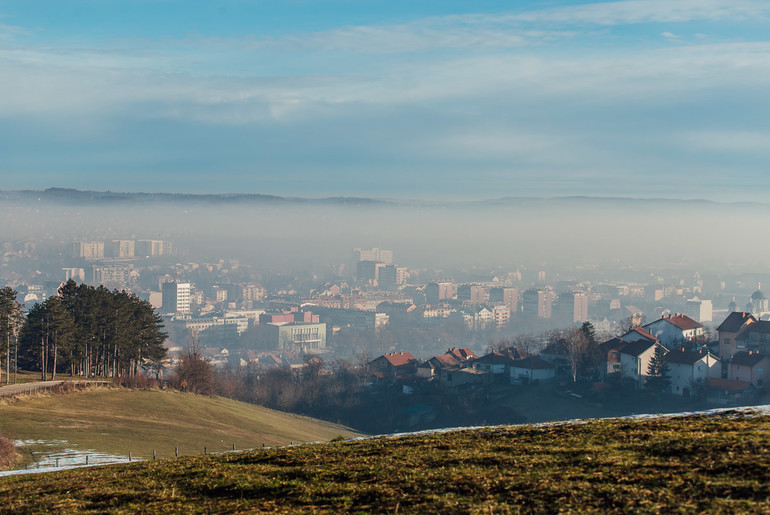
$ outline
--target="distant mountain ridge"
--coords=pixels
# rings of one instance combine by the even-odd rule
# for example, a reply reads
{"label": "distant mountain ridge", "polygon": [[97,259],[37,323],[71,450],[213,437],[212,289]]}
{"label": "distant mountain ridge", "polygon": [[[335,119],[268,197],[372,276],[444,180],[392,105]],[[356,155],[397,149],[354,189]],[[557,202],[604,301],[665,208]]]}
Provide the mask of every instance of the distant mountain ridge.
{"label": "distant mountain ridge", "polygon": [[603,205],[622,204],[627,207],[629,203],[637,204],[682,205],[750,205],[765,206],[769,204],[754,202],[720,202],[703,199],[688,199],[641,197],[563,196],[551,197],[538,197],[512,196],[480,200],[449,200],[445,201],[427,200],[409,200],[339,196],[316,198],[292,197],[255,193],[172,193],[120,192],[81,190],[69,188],[52,187],[44,190],[16,190],[0,191],[0,200],[15,201],[51,201],[69,204],[88,204],[121,203],[188,202],[214,204],[274,204],[341,205],[453,207],[496,206],[523,206],[531,204],[556,203],[562,204]]}

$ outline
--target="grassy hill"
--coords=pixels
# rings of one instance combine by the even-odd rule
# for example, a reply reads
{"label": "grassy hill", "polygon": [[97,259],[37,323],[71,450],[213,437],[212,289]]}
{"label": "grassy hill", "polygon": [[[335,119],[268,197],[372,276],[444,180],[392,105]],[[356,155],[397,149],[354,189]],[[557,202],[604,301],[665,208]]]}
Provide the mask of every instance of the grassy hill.
{"label": "grassy hill", "polygon": [[32,440],[41,442],[19,449],[30,461],[30,452],[52,452],[60,448],[89,449],[122,456],[151,457],[154,449],[158,458],[174,456],[175,446],[181,454],[202,454],[205,446],[210,453],[232,449],[233,443],[239,449],[288,444],[292,442],[327,441],[340,435],[349,436],[355,434],[348,428],[305,417],[297,416],[231,400],[198,396],[167,390],[140,390],[96,388],[59,395],[39,395],[16,401],[0,400],[0,434],[23,440]]}
{"label": "grassy hill", "polygon": [[0,511],[17,512],[79,511],[110,512],[239,512],[243,511],[314,512],[498,513],[509,512],[701,512],[766,513],[770,511],[770,416],[736,411],[717,415],[646,419],[613,419],[574,424],[502,427],[280,448],[204,457],[190,457],[0,479]]}

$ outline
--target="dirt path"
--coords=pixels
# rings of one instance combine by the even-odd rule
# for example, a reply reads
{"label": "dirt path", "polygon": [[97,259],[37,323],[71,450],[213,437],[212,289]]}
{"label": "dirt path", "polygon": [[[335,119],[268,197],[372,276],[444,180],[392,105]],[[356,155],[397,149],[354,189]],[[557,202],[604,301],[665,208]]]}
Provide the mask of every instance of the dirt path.
{"label": "dirt path", "polygon": [[0,397],[5,397],[28,393],[34,393],[38,391],[47,390],[59,385],[64,381],[40,381],[38,382],[31,382],[12,385],[0,386]]}

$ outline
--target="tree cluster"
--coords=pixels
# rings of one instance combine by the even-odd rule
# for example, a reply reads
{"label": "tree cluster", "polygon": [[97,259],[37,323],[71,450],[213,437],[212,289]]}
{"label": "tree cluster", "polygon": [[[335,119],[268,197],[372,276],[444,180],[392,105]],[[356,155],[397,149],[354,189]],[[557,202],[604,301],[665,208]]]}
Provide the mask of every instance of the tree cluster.
{"label": "tree cluster", "polygon": [[19,344],[19,360],[24,368],[41,371],[41,377],[54,379],[57,372],[67,371],[72,374],[112,377],[136,375],[144,364],[162,360],[165,356],[163,324],[162,317],[154,311],[150,303],[124,291],[112,291],[100,286],[96,288],[70,280],[59,289],[59,294],[33,306],[30,310],[22,327]]}
{"label": "tree cluster", "polygon": [[[24,320],[22,313],[22,305],[16,300],[18,293],[8,286],[0,290],[0,384],[4,379],[6,383],[10,383],[10,379],[12,364],[15,364],[18,353],[18,336]],[[5,365],[5,377],[3,377],[3,361]]]}

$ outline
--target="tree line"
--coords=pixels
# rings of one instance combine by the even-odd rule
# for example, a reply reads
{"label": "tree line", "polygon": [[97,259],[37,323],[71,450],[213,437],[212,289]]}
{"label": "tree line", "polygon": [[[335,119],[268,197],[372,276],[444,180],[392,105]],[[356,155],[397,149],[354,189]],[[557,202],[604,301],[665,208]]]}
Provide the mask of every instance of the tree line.
{"label": "tree line", "polygon": [[0,334],[7,381],[12,367],[40,371],[42,379],[55,379],[57,373],[67,372],[72,375],[115,377],[136,375],[144,365],[162,360],[166,353],[163,343],[166,338],[161,317],[148,302],[126,292],[79,284],[71,280],[59,287],[58,294],[32,306],[25,317],[16,298],[17,292],[7,287],[0,292]]}

